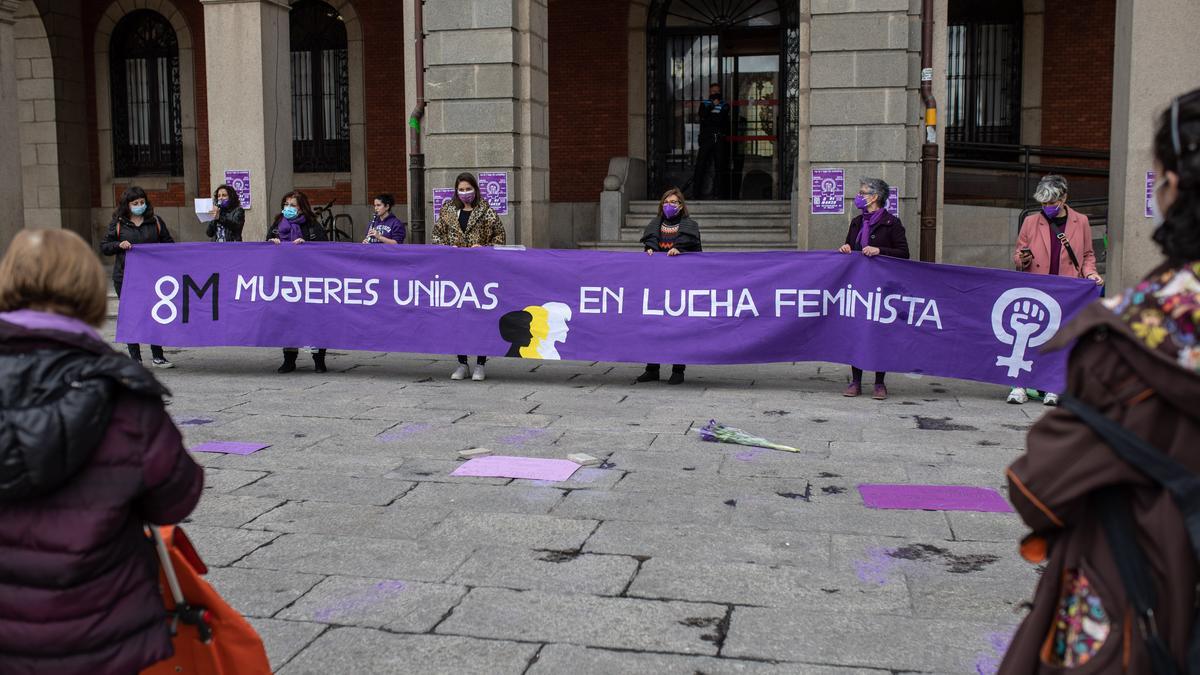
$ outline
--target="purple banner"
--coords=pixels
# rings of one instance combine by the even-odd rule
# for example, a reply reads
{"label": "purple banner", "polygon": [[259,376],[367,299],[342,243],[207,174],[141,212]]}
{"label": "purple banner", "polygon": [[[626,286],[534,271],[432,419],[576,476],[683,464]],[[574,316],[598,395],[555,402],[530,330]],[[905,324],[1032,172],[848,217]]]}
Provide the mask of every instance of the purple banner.
{"label": "purple banner", "polygon": [[713,364],[812,361],[847,363],[869,370],[921,373],[1062,391],[1065,374],[1065,353],[1041,354],[1039,348],[1099,293],[1094,283],[1070,278],[826,252],[705,253],[675,257],[601,251],[464,249],[425,246],[367,247],[328,243],[294,245],[192,243],[136,246],[128,255],[117,329],[118,341],[183,346],[315,346],[341,349],[608,361]]}
{"label": "purple banner", "polygon": [[1156,180],[1156,176],[1154,171],[1147,171],[1145,183],[1145,197],[1144,216],[1147,218],[1153,218],[1154,214],[1155,201],[1154,188]]}
{"label": "purple banner", "polygon": [[225,183],[231,187],[237,192],[240,204],[243,209],[250,209],[252,205],[251,198],[250,170],[226,170],[224,174],[225,176]]}
{"label": "purple banner", "polygon": [[452,200],[455,195],[455,188],[434,188],[432,192],[434,212],[436,219],[436,214],[440,214],[442,208],[445,203]]}
{"label": "purple banner", "polygon": [[503,172],[497,173],[485,173],[478,174],[479,186],[483,196],[488,202],[490,207],[499,215],[508,215],[508,174]]}
{"label": "purple banner", "polygon": [[811,181],[811,214],[844,214],[844,200],[845,194],[844,171],[840,169],[813,169]]}

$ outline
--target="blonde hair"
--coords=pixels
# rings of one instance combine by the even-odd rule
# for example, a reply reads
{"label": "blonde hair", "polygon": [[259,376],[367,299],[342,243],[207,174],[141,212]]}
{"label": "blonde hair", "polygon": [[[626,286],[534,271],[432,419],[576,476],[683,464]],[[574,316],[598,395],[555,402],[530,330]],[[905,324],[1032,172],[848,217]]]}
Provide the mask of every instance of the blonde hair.
{"label": "blonde hair", "polygon": [[78,319],[98,328],[104,323],[107,312],[107,291],[102,267],[96,255],[78,234],[68,230],[54,229],[25,229],[16,235],[0,263],[0,312],[27,309],[49,311]]}

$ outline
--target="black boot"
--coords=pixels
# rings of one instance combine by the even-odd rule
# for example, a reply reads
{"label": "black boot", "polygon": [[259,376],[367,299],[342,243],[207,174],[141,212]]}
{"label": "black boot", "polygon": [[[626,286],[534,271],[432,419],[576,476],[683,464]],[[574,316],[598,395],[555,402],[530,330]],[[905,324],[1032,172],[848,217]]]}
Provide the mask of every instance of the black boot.
{"label": "black boot", "polygon": [[297,351],[293,350],[286,350],[283,352],[284,358],[282,365],[276,371],[281,374],[293,372],[296,369]]}
{"label": "black boot", "polygon": [[656,364],[648,364],[645,371],[636,378],[636,382],[642,383],[646,382],[657,381],[660,379],[660,367]]}
{"label": "black boot", "polygon": [[130,358],[138,363],[142,363],[142,358],[140,349],[140,345],[136,344],[128,344],[127,347]]}
{"label": "black boot", "polygon": [[676,385],[684,383],[684,368],[680,366],[676,366],[672,368],[672,373],[668,381],[668,385]]}
{"label": "black boot", "polygon": [[327,369],[325,361],[325,350],[320,351],[312,354],[314,365],[314,371],[317,373],[326,373]]}

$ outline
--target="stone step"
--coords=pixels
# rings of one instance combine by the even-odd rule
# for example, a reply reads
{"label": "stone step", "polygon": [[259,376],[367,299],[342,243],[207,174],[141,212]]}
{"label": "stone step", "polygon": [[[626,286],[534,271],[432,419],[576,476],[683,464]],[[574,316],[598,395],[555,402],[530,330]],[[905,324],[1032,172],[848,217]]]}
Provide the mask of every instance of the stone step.
{"label": "stone step", "polygon": [[[707,252],[741,252],[760,251],[799,250],[795,241],[718,241],[710,244],[706,241],[703,248]],[[636,246],[636,242],[622,241],[585,241],[576,243],[579,249],[631,251],[631,244]]]}

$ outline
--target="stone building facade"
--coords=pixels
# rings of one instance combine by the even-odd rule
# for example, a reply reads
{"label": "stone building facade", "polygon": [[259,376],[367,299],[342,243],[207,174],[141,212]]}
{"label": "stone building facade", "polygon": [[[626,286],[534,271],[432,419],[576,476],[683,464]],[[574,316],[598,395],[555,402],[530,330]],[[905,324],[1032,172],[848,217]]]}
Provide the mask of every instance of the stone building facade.
{"label": "stone building facade", "polygon": [[[812,169],[840,168],[852,196],[857,175],[879,176],[898,189],[899,213],[917,250],[924,115],[920,98],[921,0],[689,0],[423,0],[422,9],[424,117],[420,121],[427,221],[432,218],[432,193],[462,171],[507,173],[510,241],[537,247],[625,248],[662,186],[687,181],[698,150],[694,113],[710,79],[721,82],[736,107],[720,194],[693,207],[715,249],[824,249],[839,244],[851,213],[812,215],[809,187]],[[0,0],[0,246],[20,227],[65,227],[97,241],[124,187],[140,184],[183,241],[204,239],[191,200],[208,196],[229,169],[250,171],[252,189],[248,239],[262,234],[283,193],[294,187],[354,218],[354,236],[362,236],[372,195],[388,192],[407,215],[410,114],[418,100],[416,0]],[[1023,161],[1035,177],[1046,166],[1078,172],[1078,196],[1108,229],[1108,274],[1119,284],[1141,274],[1155,260],[1143,199],[1152,117],[1174,95],[1200,83],[1200,57],[1183,48],[1186,27],[1200,19],[1200,6],[1188,0],[1078,0],[934,1],[933,69],[940,149],[937,260],[1004,267],[1024,201]]]}

